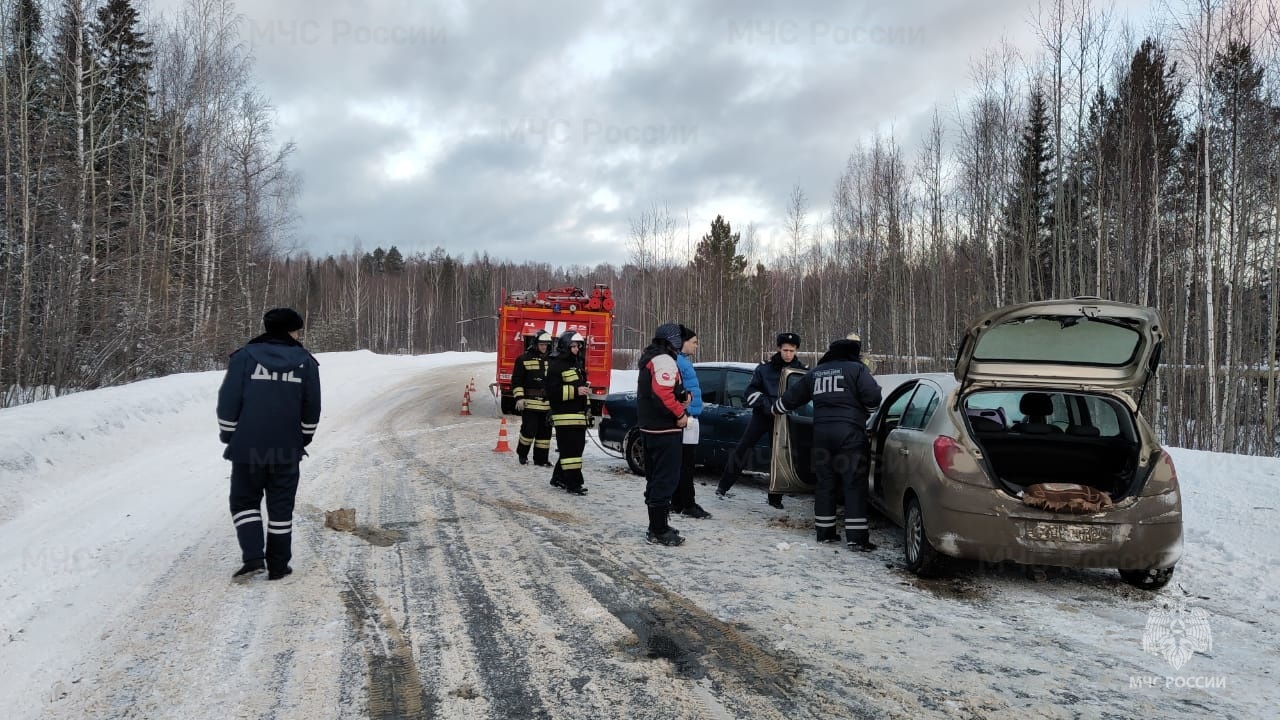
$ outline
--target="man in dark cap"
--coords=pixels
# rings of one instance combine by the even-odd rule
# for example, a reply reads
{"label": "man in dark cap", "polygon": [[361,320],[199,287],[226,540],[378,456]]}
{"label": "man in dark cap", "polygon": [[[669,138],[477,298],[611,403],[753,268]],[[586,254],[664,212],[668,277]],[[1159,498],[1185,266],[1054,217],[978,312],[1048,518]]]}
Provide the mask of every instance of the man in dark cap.
{"label": "man in dark cap", "polygon": [[[299,477],[299,463],[317,428],[321,410],[320,385],[317,360],[299,343],[299,333],[304,325],[302,317],[290,307],[269,310],[263,317],[264,332],[233,353],[218,395],[217,411],[221,442],[228,444],[223,456],[232,462],[230,511],[242,554],[243,565],[232,577],[247,577],[266,569],[270,581],[290,575],[292,516]],[[267,515],[265,525],[261,509],[265,494]]]}
{"label": "man in dark cap", "polygon": [[657,328],[653,339],[643,352],[638,362],[637,402],[638,426],[644,440],[646,480],[645,501],[649,518],[646,541],[654,545],[679,546],[685,539],[667,523],[672,497],[680,480],[683,432],[689,420],[687,409],[688,394],[684,388],[676,356],[682,344],[681,326],[676,323],[665,323]]}
{"label": "man in dark cap", "polygon": [[867,513],[866,426],[869,414],[882,403],[881,389],[861,360],[861,339],[857,333],[851,333],[844,338],[833,342],[813,370],[791,386],[774,404],[773,412],[780,415],[790,412],[812,401],[814,406],[812,464],[817,480],[814,509],[817,542],[839,542],[836,524],[836,489],[841,488],[845,502],[845,538],[849,549],[868,553],[877,547],[870,542]]}
{"label": "man in dark cap", "polygon": [[[749,425],[736,446],[727,458],[716,493],[719,498],[731,497],[729,491],[736,482],[748,456],[754,449],[759,440],[771,432],[773,427],[771,408],[779,393],[779,386],[782,369],[789,367],[803,370],[807,367],[796,357],[801,341],[800,336],[793,332],[782,332],[777,335],[776,344],[778,350],[768,361],[757,366],[746,389],[746,401],[753,411]],[[769,493],[768,504],[779,509],[783,507],[781,494]]]}

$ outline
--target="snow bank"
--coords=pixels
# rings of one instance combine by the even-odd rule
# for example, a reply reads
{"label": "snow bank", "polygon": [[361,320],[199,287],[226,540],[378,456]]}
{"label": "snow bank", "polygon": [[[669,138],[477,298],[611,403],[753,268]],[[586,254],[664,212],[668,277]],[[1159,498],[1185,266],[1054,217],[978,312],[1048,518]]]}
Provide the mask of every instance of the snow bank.
{"label": "snow bank", "polygon": [[[216,437],[216,395],[223,376],[222,370],[174,375],[59,397],[0,410],[0,493],[11,501],[0,507],[0,522],[13,518],[26,502],[38,501],[40,493],[75,477],[66,470],[81,466],[90,473],[94,465],[146,452],[164,444],[171,433],[183,431],[188,417],[207,422],[209,436]],[[453,352],[419,356],[379,355],[365,350],[318,355],[324,400],[347,405],[352,395],[372,394],[403,380],[406,374],[435,367],[497,360],[495,353]],[[483,395],[492,376],[491,372],[475,380]]]}

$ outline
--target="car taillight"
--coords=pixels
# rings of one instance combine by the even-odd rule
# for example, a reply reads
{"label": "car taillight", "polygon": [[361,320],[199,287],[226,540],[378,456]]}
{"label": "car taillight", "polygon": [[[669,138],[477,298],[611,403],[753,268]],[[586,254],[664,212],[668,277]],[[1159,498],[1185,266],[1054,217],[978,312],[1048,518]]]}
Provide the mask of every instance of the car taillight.
{"label": "car taillight", "polygon": [[959,479],[954,476],[956,455],[964,453],[964,448],[957,443],[955,439],[941,434],[933,441],[933,452],[935,461],[943,474],[952,479]]}
{"label": "car taillight", "polygon": [[953,481],[990,488],[992,481],[979,460],[969,448],[954,438],[940,434],[933,442],[933,452],[935,461],[943,476]]}
{"label": "car taillight", "polygon": [[1175,465],[1169,453],[1166,451],[1162,453],[1163,456],[1162,461],[1167,465],[1169,476],[1169,484],[1170,488],[1175,490],[1178,489],[1178,477]]}
{"label": "car taillight", "polygon": [[608,409],[607,402],[606,404],[602,404],[601,409],[601,417],[604,418],[611,417]]}

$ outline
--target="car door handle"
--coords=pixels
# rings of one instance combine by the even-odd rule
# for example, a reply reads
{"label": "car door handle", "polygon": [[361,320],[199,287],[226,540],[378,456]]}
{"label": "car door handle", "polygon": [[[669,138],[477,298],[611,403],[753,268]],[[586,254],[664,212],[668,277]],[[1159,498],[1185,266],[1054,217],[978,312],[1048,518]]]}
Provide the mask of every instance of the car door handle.
{"label": "car door handle", "polygon": [[899,447],[897,450],[898,454],[904,456],[908,456],[911,452],[905,447]]}

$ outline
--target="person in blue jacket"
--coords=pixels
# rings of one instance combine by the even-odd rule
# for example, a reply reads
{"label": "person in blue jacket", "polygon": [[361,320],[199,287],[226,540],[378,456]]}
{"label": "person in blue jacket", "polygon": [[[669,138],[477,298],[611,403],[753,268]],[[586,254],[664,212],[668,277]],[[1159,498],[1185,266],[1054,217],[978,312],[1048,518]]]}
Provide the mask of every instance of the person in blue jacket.
{"label": "person in blue jacket", "polygon": [[[757,442],[771,432],[774,425],[772,407],[778,396],[781,373],[784,368],[807,369],[805,364],[797,358],[801,337],[793,332],[782,332],[775,338],[778,351],[768,361],[757,366],[746,389],[746,402],[753,410],[750,422],[738,443],[728,457],[715,494],[721,498],[731,497],[729,491],[736,482],[748,456],[754,449]],[[781,494],[769,493],[768,504],[779,509],[783,508]]]}
{"label": "person in blue jacket", "polygon": [[[299,333],[304,325],[302,317],[292,308],[270,309],[263,317],[264,332],[233,353],[218,394],[217,411],[221,441],[227,445],[223,457],[231,461],[230,513],[242,554],[243,565],[233,577],[245,576],[266,570],[271,581],[290,575],[292,517],[299,478],[299,464],[317,429],[321,410],[321,392],[317,360],[299,342]],[[264,494],[266,499],[265,526],[262,511]]]}
{"label": "person in blue jacket", "polygon": [[696,503],[693,476],[700,431],[699,418],[703,408],[702,392],[691,357],[697,354],[699,342],[696,332],[684,325],[679,325],[682,343],[676,358],[683,386],[690,396],[686,408],[689,420],[683,431],[682,457],[680,478],[671,502],[671,512],[698,519],[710,518],[711,514]]}

